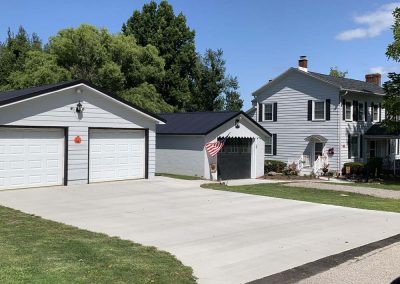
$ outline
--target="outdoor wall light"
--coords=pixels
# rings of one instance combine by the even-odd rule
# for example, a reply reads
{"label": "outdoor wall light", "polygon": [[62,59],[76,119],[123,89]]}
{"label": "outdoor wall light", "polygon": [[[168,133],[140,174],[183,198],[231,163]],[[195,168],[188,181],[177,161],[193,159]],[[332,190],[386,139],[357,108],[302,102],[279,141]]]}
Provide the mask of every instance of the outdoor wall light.
{"label": "outdoor wall light", "polygon": [[240,128],[240,126],[239,121],[240,123],[241,118],[239,118],[235,120],[235,128]]}
{"label": "outdoor wall light", "polygon": [[79,114],[83,113],[83,112],[85,109],[80,101],[79,101],[75,108],[73,107],[71,107],[71,110],[75,110],[75,112]]}

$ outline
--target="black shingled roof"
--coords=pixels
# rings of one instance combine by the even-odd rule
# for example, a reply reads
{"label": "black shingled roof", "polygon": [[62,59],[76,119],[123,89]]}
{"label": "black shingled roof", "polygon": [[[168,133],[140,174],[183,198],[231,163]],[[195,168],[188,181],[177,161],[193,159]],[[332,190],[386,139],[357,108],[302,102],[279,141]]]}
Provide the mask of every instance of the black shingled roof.
{"label": "black shingled roof", "polygon": [[391,131],[379,123],[373,125],[366,131],[365,135],[376,136],[400,136],[400,133],[398,132]]}
{"label": "black shingled roof", "polygon": [[346,78],[342,78],[328,75],[309,71],[308,73],[313,76],[317,78],[338,86],[343,89],[351,91],[350,90],[368,93],[379,94],[384,95],[385,93],[383,88],[375,84],[363,81],[352,79]]}
{"label": "black shingled roof", "polygon": [[103,93],[108,96],[119,101],[148,115],[161,121],[166,122],[162,118],[135,105],[127,101],[96,86],[84,80],[76,80],[72,81],[58,83],[29,88],[4,92],[0,92],[0,106],[20,101],[37,96],[59,90],[80,84],[84,84]]}
{"label": "black shingled roof", "polygon": [[264,132],[271,136],[271,134],[260,125],[249,117],[247,114],[242,111],[226,111],[222,112],[196,112],[174,113],[170,113],[158,114],[167,121],[165,125],[157,125],[156,134],[181,135],[205,135],[211,132],[222,125],[228,121],[241,114],[246,117],[251,121]]}

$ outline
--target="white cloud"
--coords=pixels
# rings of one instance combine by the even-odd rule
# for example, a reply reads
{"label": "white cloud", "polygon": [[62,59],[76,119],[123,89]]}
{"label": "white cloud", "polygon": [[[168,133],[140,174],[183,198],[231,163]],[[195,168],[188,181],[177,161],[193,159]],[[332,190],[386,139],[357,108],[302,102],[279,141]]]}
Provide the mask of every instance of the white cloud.
{"label": "white cloud", "polygon": [[336,37],[337,40],[347,41],[355,39],[366,38],[370,38],[375,37],[379,35],[384,31],[388,29],[393,25],[394,19],[392,13],[395,8],[400,6],[400,2],[393,2],[380,6],[377,10],[361,15],[355,16],[353,20],[357,24],[365,26],[366,27],[362,27],[346,30],[338,34]]}
{"label": "white cloud", "polygon": [[395,72],[398,71],[398,67],[396,66],[374,66],[376,67],[372,67],[369,69],[369,73],[379,73],[383,75],[386,75],[391,72]]}

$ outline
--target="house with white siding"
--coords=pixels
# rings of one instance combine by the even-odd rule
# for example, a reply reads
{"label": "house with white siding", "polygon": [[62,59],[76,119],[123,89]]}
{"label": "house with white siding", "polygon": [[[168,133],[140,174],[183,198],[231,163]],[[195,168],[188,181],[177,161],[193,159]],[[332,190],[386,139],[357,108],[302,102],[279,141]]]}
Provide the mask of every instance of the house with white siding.
{"label": "house with white siding", "polygon": [[303,173],[320,173],[323,166],[328,165],[329,170],[340,172],[343,167],[344,163],[354,161],[365,162],[372,157],[382,157],[387,167],[393,167],[400,158],[398,134],[386,134],[379,123],[385,118],[385,112],[381,105],[385,93],[380,84],[381,74],[367,74],[364,81],[336,77],[309,71],[307,57],[301,56],[298,67],[289,69],[254,92],[253,106],[247,113],[272,134],[272,138],[266,141],[265,152],[265,160],[279,160],[290,163],[296,163]]}

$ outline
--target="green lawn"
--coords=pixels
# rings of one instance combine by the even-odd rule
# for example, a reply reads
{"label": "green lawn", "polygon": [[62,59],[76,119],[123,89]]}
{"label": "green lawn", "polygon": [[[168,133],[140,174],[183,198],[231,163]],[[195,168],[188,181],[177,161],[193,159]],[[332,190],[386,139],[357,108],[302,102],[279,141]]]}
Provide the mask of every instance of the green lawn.
{"label": "green lawn", "polygon": [[4,207],[0,206],[0,283],[196,283],[191,268],[185,266],[172,255],[152,247],[147,247],[128,241],[113,237],[78,229],[74,227],[47,220]]}
{"label": "green lawn", "polygon": [[217,190],[221,190],[273,197],[305,201],[317,203],[327,204],[364,209],[385,211],[396,212],[400,212],[400,200],[379,198],[360,194],[346,192],[303,188],[296,188],[278,184],[263,184],[240,186],[227,186],[214,183],[210,184],[203,184],[202,188],[209,188]]}
{"label": "green lawn", "polygon": [[356,186],[372,188],[384,189],[391,190],[400,190],[400,182],[390,182],[374,183],[370,183],[357,182],[353,183],[333,183],[336,184],[348,186]]}
{"label": "green lawn", "polygon": [[176,174],[162,173],[156,173],[156,176],[161,176],[173,178],[177,179],[188,180],[202,180],[202,178],[200,177],[195,176],[181,175]]}

